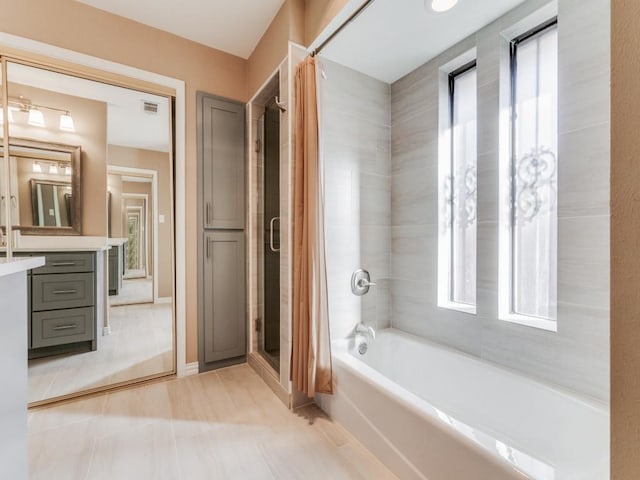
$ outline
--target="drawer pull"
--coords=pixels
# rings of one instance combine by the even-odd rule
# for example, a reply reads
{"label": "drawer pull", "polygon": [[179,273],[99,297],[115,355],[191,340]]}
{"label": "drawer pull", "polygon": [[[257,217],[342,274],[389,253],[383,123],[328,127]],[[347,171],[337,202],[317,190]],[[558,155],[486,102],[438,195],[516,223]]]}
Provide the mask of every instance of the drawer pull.
{"label": "drawer pull", "polygon": [[56,331],[73,329],[77,327],[77,324],[70,324],[66,325],[61,325],[51,328]]}
{"label": "drawer pull", "polygon": [[57,295],[64,294],[73,294],[77,293],[77,290],[56,290],[51,293]]}
{"label": "drawer pull", "polygon": [[58,267],[71,266],[75,266],[75,262],[59,262],[51,264],[54,267]]}

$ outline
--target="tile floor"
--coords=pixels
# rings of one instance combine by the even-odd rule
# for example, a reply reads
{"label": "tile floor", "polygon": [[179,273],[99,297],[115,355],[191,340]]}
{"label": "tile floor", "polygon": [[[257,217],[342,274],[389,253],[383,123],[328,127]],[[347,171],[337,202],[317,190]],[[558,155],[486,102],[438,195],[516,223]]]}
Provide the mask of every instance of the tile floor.
{"label": "tile floor", "polygon": [[29,416],[29,463],[31,480],[95,480],[99,479],[138,480],[278,479],[331,480],[347,479],[380,480],[396,478],[370,453],[342,428],[332,422],[314,405],[291,413],[247,364],[195,376],[155,383],[49,407],[31,410]]}
{"label": "tile floor", "polygon": [[153,279],[149,278],[134,278],[130,279],[124,279],[122,287],[120,290],[118,295],[109,296],[109,302],[110,306],[128,305],[132,304],[147,303],[153,302]]}
{"label": "tile floor", "polygon": [[146,304],[115,307],[110,308],[111,335],[99,337],[97,351],[70,355],[61,355],[29,361],[28,378],[28,401],[33,402],[89,389],[173,370],[173,351],[172,304]]}

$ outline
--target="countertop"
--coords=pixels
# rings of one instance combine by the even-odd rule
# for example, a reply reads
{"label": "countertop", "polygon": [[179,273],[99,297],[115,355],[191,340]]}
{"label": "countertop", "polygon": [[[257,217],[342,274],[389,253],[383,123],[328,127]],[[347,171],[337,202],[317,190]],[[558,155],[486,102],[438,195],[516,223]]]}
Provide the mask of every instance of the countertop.
{"label": "countertop", "polygon": [[128,238],[109,238],[108,241],[108,245],[111,246],[120,246],[128,242]]}
{"label": "countertop", "polygon": [[[94,252],[105,251],[110,249],[107,237],[83,236],[33,236],[21,235],[17,243],[12,250],[16,253],[47,252],[83,252],[81,251]],[[2,252],[6,249],[2,248],[0,252]]]}
{"label": "countertop", "polygon": [[0,277],[6,276],[36,268],[45,265],[45,257],[17,257],[10,260],[4,258],[0,258]]}

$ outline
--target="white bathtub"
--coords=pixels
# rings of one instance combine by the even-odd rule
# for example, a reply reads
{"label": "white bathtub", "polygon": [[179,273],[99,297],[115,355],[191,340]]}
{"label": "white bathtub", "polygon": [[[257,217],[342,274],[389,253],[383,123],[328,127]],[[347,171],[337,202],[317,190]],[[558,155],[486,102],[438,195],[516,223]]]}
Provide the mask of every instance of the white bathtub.
{"label": "white bathtub", "polygon": [[329,415],[348,429],[402,479],[455,480],[492,480],[529,478],[539,480],[605,480],[609,478],[609,413],[605,406],[589,402],[530,379],[396,330],[379,331],[376,341],[370,342],[368,352],[362,356],[345,340],[334,342],[333,352],[336,392],[334,396],[319,396],[318,403]]}

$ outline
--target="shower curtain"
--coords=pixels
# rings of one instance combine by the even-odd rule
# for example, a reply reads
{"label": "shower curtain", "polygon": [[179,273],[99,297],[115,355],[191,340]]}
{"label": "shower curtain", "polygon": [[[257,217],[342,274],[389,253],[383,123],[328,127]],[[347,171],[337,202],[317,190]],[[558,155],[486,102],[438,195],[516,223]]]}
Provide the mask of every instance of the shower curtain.
{"label": "shower curtain", "polygon": [[316,59],[308,56],[295,70],[295,150],[293,164],[294,173],[293,202],[293,307],[291,377],[294,387],[312,399],[316,393],[332,393],[332,374],[329,327],[326,264],[325,258],[322,172],[320,154]]}

